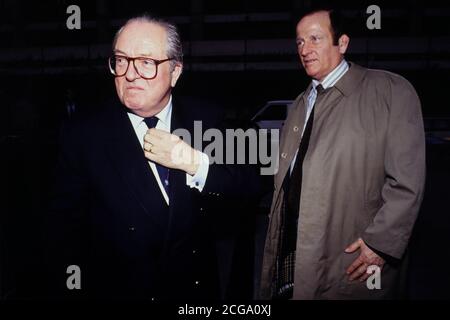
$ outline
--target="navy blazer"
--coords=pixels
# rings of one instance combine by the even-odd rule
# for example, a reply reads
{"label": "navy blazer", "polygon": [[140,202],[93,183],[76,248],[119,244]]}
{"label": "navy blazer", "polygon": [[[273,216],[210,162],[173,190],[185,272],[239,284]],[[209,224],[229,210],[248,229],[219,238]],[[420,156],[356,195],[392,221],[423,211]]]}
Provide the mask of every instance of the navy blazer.
{"label": "navy blazer", "polygon": [[[216,299],[218,295],[217,262],[214,246],[214,234],[210,217],[217,211],[222,199],[251,196],[257,189],[257,172],[251,167],[240,165],[211,165],[205,187],[201,193],[197,189],[186,186],[186,173],[176,170],[170,170],[170,207],[166,204],[124,108],[119,102],[90,115],[77,117],[66,126],[62,133],[60,159],[57,167],[55,189],[48,215],[46,233],[46,252],[49,294],[66,297],[95,298],[184,299]],[[222,112],[218,108],[191,102],[186,104],[173,98],[171,129],[184,128],[193,134],[194,120],[202,120],[203,130],[213,127],[220,128],[223,124]],[[66,286],[66,268],[70,265],[78,265],[81,269],[81,290],[68,290]]]}

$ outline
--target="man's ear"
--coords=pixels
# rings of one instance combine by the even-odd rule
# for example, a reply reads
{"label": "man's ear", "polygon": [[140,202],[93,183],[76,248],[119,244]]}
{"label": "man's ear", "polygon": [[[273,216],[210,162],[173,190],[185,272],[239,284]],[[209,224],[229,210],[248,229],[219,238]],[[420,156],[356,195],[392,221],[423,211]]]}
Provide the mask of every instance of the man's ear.
{"label": "man's ear", "polygon": [[338,42],[339,50],[340,54],[345,54],[346,51],[350,40],[348,36],[345,34],[344,34],[339,38]]}
{"label": "man's ear", "polygon": [[176,84],[182,72],[183,67],[182,63],[178,63],[178,61],[174,67],[173,71],[171,73],[171,87],[175,87]]}

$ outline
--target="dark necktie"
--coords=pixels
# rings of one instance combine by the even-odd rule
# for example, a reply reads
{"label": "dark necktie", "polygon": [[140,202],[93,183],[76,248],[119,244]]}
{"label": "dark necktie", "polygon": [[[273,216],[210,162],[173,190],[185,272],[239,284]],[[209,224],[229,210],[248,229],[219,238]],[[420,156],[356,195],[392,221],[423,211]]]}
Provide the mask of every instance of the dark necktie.
{"label": "dark necktie", "polygon": [[[288,299],[292,298],[293,292],[295,263],[297,234],[297,230],[299,213],[302,181],[302,165],[307,152],[314,120],[315,106],[315,102],[308,119],[301,139],[293,169],[291,175],[288,169],[283,183],[284,195],[285,193],[282,215],[282,224],[280,250],[278,255],[277,280],[277,291],[274,299]],[[319,84],[316,88],[318,96],[324,89]]]}
{"label": "dark necktie", "polygon": [[[287,206],[288,212],[294,214],[297,221],[299,210],[299,206],[301,193],[302,177],[302,165],[308,149],[311,134],[314,120],[315,106],[315,102],[312,109],[303,133],[300,144],[298,150],[297,156],[290,178],[288,182],[287,191],[288,196],[287,199]],[[325,89],[319,84],[316,88],[317,92],[317,96]],[[295,233],[296,235],[297,224],[295,224]]]}
{"label": "dark necktie", "polygon": [[[163,185],[165,189],[168,196],[169,196],[169,169],[154,162],[155,165],[157,169],[161,182]],[[144,118],[144,121],[149,129],[151,128],[155,128],[157,123],[159,119],[158,118],[153,116],[153,117],[148,118]]]}

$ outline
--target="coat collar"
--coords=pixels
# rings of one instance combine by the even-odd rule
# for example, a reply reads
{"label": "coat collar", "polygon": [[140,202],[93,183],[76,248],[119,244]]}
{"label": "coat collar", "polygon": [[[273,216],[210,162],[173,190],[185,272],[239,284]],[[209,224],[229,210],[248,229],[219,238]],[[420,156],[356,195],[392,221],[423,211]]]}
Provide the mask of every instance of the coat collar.
{"label": "coat collar", "polygon": [[337,89],[345,96],[351,95],[354,90],[358,89],[359,84],[361,83],[367,72],[367,69],[363,68],[360,66],[352,62],[349,62],[349,69],[342,77],[334,86]]}

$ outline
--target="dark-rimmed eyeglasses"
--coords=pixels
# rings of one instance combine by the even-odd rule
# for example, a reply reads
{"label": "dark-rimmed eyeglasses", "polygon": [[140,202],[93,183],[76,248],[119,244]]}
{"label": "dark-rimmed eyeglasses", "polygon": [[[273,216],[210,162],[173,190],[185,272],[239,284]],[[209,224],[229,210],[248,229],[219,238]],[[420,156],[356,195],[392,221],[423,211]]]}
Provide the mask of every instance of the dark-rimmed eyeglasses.
{"label": "dark-rimmed eyeglasses", "polygon": [[131,60],[133,63],[133,65],[137,73],[143,78],[147,80],[154,79],[157,75],[158,69],[158,65],[168,61],[173,60],[173,58],[169,58],[161,60],[154,59],[146,57],[129,57],[121,55],[114,55],[109,58],[109,65],[110,71],[114,76],[119,77],[123,76],[127,73]]}

